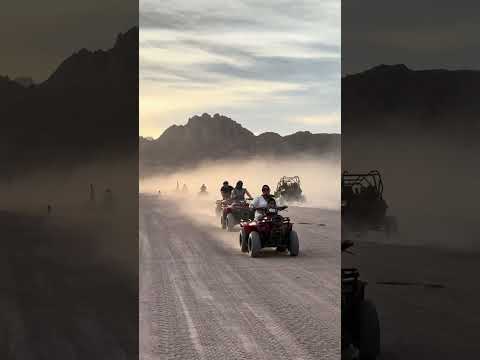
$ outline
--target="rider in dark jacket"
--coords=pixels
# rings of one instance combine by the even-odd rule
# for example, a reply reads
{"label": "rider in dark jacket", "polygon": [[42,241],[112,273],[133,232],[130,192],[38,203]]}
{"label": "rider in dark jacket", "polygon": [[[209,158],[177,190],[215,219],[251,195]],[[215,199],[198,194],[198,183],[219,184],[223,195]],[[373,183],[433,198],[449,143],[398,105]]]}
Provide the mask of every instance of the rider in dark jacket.
{"label": "rider in dark jacket", "polygon": [[233,188],[231,185],[229,185],[228,181],[224,181],[223,184],[223,185],[220,190],[222,197],[223,200],[229,200],[231,197],[231,195]]}

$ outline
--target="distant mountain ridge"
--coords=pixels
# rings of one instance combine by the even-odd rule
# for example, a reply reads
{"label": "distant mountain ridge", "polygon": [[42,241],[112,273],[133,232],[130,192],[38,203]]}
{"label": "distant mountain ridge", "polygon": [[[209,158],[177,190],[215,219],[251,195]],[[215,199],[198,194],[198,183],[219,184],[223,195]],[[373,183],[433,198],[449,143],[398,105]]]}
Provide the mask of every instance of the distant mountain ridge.
{"label": "distant mountain ridge", "polygon": [[370,133],[377,132],[394,134],[399,131],[442,132],[446,133],[467,134],[478,133],[480,129],[480,102],[477,97],[480,92],[480,71],[468,70],[413,70],[402,64],[396,65],[380,65],[361,73],[345,76],[342,80],[342,133],[347,136],[352,136],[366,131]]}
{"label": "distant mountain ridge", "polygon": [[134,27],[125,33],[118,36],[113,47],[108,50],[91,51],[82,49],[66,59],[46,81],[25,87],[7,77],[0,77],[0,86],[2,130],[0,134],[0,162],[4,170],[0,175],[22,173],[45,167],[73,166],[77,163],[83,163],[96,160],[100,154],[113,157],[138,154],[138,27]]}
{"label": "distant mountain ridge", "polygon": [[272,132],[263,133],[257,136],[233,120],[220,114],[210,115],[206,113],[200,116],[196,115],[189,119],[186,125],[174,125],[168,128],[159,138],[152,140],[140,138],[140,160],[145,165],[171,167],[184,166],[206,160],[219,160],[235,158],[246,158],[254,156],[293,156],[301,154],[338,156],[340,148],[340,134],[313,134],[307,131],[299,132],[284,137]]}

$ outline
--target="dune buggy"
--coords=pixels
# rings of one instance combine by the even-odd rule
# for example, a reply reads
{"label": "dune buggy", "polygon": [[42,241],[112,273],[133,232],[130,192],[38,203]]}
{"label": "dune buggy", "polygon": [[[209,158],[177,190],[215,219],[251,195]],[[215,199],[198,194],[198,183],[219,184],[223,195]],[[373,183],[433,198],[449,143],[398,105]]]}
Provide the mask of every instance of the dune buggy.
{"label": "dune buggy", "polygon": [[365,173],[353,173],[343,172],[341,180],[341,208],[342,224],[348,226],[354,230],[372,230],[385,231],[387,235],[397,231],[397,225],[395,217],[391,216],[387,216],[388,205],[383,198],[383,182],[380,173],[376,170]]}
{"label": "dune buggy", "polygon": [[226,229],[233,232],[234,226],[240,224],[241,220],[248,220],[253,218],[253,211],[251,210],[247,201],[233,201],[230,200],[226,201],[222,201],[221,205],[221,209],[218,213],[220,217],[220,222],[222,229]]}
{"label": "dune buggy", "polygon": [[288,207],[285,206],[274,209],[265,210],[265,215],[261,218],[257,220],[241,221],[240,223],[241,229],[239,233],[239,245],[242,252],[247,252],[252,257],[257,257],[262,249],[268,247],[275,248],[279,252],[284,252],[288,250],[290,256],[297,256],[299,252],[299,241],[297,233],[293,229],[293,225],[288,217],[283,217],[278,212]]}
{"label": "dune buggy", "polygon": [[291,177],[283,176],[279,181],[276,189],[274,193],[274,196],[279,199],[281,203],[284,202],[300,201],[301,202],[305,201],[305,197],[302,193],[300,178],[297,176]]}
{"label": "dune buggy", "polygon": [[[341,268],[341,292],[342,296],[341,309],[341,331],[342,359],[350,358],[348,359],[372,360],[376,359],[380,351],[380,329],[378,315],[376,308],[373,302],[365,298],[365,289],[367,282],[360,280],[360,276],[359,271],[355,268]],[[346,240],[341,243],[341,252],[348,252],[348,249],[354,245],[352,241]]]}

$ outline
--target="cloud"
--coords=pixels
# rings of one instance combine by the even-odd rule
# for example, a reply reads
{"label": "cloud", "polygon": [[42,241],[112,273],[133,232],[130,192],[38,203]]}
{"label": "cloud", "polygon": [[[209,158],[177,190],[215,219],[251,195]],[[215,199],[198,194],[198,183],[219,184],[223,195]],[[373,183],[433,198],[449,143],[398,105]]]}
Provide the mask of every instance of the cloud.
{"label": "cloud", "polygon": [[195,113],[220,112],[234,118],[255,132],[265,129],[286,133],[305,129],[322,130],[318,124],[292,123],[287,120],[294,115],[339,111],[340,100],[340,0],[320,2],[314,1],[299,1],[294,4],[286,1],[273,1],[254,2],[246,0],[231,2],[212,0],[197,0],[194,5],[186,0],[175,1],[143,0],[140,7],[140,94],[143,107],[140,128],[144,135],[149,135],[142,123],[148,124],[148,132],[158,123],[157,136],[170,124],[183,123]]}
{"label": "cloud", "polygon": [[298,124],[319,126],[327,128],[338,129],[339,132],[340,126],[340,113],[331,113],[329,114],[311,115],[296,117],[289,119],[290,123]]}
{"label": "cloud", "polygon": [[372,0],[365,2],[347,0],[342,3],[342,45],[343,57],[342,70],[344,74],[359,72],[371,67],[382,63],[387,64],[403,63],[414,69],[426,69],[439,68],[456,69],[463,68],[478,69],[478,59],[480,55],[480,40],[478,36],[478,11],[480,7],[479,1],[469,0],[464,0],[461,5],[454,6],[451,1],[444,0],[419,2],[411,0],[407,0],[400,2],[388,2],[380,0]]}

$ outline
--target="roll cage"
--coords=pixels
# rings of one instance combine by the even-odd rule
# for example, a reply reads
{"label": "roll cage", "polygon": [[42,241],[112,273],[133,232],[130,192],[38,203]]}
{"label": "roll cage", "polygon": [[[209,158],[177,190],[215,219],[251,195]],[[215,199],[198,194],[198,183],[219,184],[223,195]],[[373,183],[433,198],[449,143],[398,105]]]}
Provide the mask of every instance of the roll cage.
{"label": "roll cage", "polygon": [[383,184],[381,176],[379,170],[373,170],[367,173],[350,173],[347,171],[342,172],[342,197],[347,196],[355,193],[355,189],[359,189],[360,191],[373,189],[374,193],[377,198],[382,199],[383,197]]}

